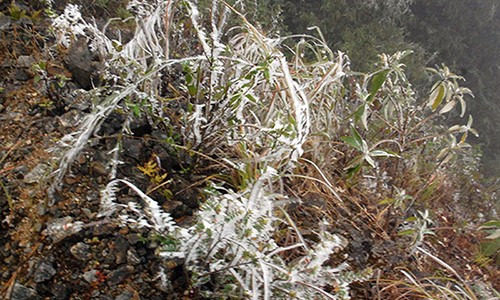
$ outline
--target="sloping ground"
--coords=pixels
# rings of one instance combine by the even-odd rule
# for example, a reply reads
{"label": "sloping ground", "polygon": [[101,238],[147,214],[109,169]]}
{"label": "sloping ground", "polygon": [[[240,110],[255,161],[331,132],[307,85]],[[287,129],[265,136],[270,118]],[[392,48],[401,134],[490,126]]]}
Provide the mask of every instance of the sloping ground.
{"label": "sloping ground", "polygon": [[[172,133],[183,134],[175,126],[189,102],[185,91],[178,87],[187,75],[180,66],[162,77],[169,103],[164,106],[169,125],[143,115],[133,118],[118,109],[107,117],[64,177],[62,187],[49,197],[47,193],[53,179],[48,173],[56,167],[60,138],[74,130],[96,100],[86,92],[98,78],[99,60],[81,41],[66,49],[53,50],[53,37],[46,31],[49,21],[31,7],[21,7],[19,17],[6,7],[0,21],[2,36],[0,119],[0,170],[2,189],[0,196],[1,217],[0,270],[3,298],[17,299],[203,299],[203,291],[217,288],[219,277],[215,271],[202,286],[195,286],[181,258],[160,258],[158,248],[171,242],[163,235],[148,228],[136,228],[100,216],[103,212],[100,192],[108,183],[116,145],[120,141],[121,164],[116,165],[117,178],[126,178],[154,199],[182,227],[187,228],[196,222],[195,216],[207,197],[203,190],[209,180],[220,179],[212,174],[224,174],[225,190],[245,185],[244,175],[214,160],[221,154],[210,155],[165,141]],[[480,214],[492,218],[493,204],[482,202],[482,194],[495,193],[478,184],[467,189],[459,186],[465,178],[436,174],[422,179],[403,176],[398,179],[406,183],[406,192],[422,201],[418,208],[432,210],[432,224],[423,223],[436,234],[421,233],[426,243],[410,251],[415,231],[409,236],[400,235],[404,220],[418,212],[404,211],[380,202],[396,193],[384,187],[384,179],[372,186],[365,186],[362,181],[347,180],[342,169],[325,174],[313,163],[320,154],[327,160],[330,149],[317,153],[319,138],[305,145],[305,153],[294,170],[305,177],[291,176],[283,180],[284,193],[301,201],[288,201],[281,217],[290,216],[297,231],[283,225],[274,232],[274,238],[283,248],[303,239],[312,245],[319,240],[320,223],[328,224],[326,230],[348,241],[327,259],[325,265],[336,266],[346,261],[359,278],[366,277],[371,279],[351,284],[351,297],[357,299],[411,299],[438,294],[439,287],[452,290],[456,285],[466,288],[465,295],[477,295],[478,299],[494,299],[493,289],[500,289],[497,265],[489,258],[480,255],[479,247],[485,234],[477,230]],[[116,202],[125,206],[137,197],[133,189],[120,188]],[[305,249],[291,248],[280,255],[284,261],[292,263],[305,255]],[[242,149],[224,148],[226,157],[242,156]],[[351,157],[342,157],[334,163],[344,167],[349,165]],[[332,282],[327,291],[333,294],[341,288]],[[387,171],[396,170],[391,161],[385,161]],[[333,183],[333,188],[314,178]],[[259,177],[256,161],[253,176]],[[264,153],[269,149],[247,149]],[[123,131],[125,122],[130,131]],[[347,146],[341,150],[348,154]]]}

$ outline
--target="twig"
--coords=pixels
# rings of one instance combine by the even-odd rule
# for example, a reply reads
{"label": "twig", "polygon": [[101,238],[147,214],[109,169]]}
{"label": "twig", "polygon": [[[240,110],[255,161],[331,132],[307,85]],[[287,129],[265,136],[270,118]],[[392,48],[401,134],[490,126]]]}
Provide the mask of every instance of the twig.
{"label": "twig", "polygon": [[14,145],[10,147],[6,154],[0,159],[0,164],[2,164],[5,160],[15,148],[17,148],[21,143],[22,145],[23,140],[18,140],[20,141],[17,141]]}

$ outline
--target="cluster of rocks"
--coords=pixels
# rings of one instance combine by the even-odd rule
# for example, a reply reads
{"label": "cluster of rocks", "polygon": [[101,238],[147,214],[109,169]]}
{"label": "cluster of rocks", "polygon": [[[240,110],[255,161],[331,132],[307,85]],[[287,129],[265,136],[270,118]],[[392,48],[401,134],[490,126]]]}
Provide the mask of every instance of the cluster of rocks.
{"label": "cluster of rocks", "polygon": [[[96,136],[103,137],[92,140],[88,148],[75,163],[52,207],[43,202],[39,189],[54,166],[54,161],[44,156],[28,162],[27,157],[31,157],[41,146],[44,150],[55,146],[54,141],[75,129],[84,116],[92,110],[92,101],[86,92],[99,84],[100,60],[88,48],[86,41],[82,39],[73,43],[67,54],[47,55],[48,49],[17,49],[16,56],[1,55],[0,68],[0,125],[4,128],[17,128],[15,132],[5,131],[5,141],[11,140],[10,148],[0,149],[0,170],[9,173],[0,179],[8,194],[17,203],[21,194],[34,199],[31,207],[26,205],[11,212],[10,201],[0,187],[0,261],[0,280],[4,288],[0,292],[1,297],[7,296],[14,300],[29,299],[178,299],[186,288],[186,275],[180,263],[159,258],[155,252],[161,242],[153,233],[143,229],[134,229],[115,224],[110,220],[103,222],[96,217],[99,207],[99,191],[108,181],[110,156],[108,152],[116,146],[116,139],[108,138],[123,128],[124,115],[115,112],[105,120]],[[134,166],[142,164],[155,153],[175,186],[171,187],[174,197],[170,200],[157,191],[151,195],[176,218],[187,220],[198,207],[198,192],[194,189],[185,189],[192,183],[177,172],[182,169],[178,157],[173,157],[173,150],[160,142],[164,134],[150,125],[147,118],[136,118],[130,125],[134,137],[124,137],[122,159],[126,163],[119,168],[119,176],[133,180],[145,190],[151,182]],[[52,37],[46,32],[48,19],[41,25],[25,19],[14,20],[7,14],[0,14],[0,32],[7,34],[15,31],[13,27],[26,29],[23,34],[36,31],[36,39],[42,39],[39,45],[50,45]],[[86,225],[81,230],[56,236],[42,233],[50,222],[61,220],[68,216]],[[31,145],[15,147],[15,139],[30,139]],[[29,224],[23,230],[24,236],[15,234],[23,223]],[[42,63],[46,67],[42,71],[33,67]],[[191,160],[189,154],[181,159]],[[29,90],[31,94],[26,94],[22,88]],[[21,9],[30,10],[28,4]],[[126,195],[125,202],[133,196]],[[23,94],[14,97],[21,90]],[[177,297],[173,291],[179,291]]]}

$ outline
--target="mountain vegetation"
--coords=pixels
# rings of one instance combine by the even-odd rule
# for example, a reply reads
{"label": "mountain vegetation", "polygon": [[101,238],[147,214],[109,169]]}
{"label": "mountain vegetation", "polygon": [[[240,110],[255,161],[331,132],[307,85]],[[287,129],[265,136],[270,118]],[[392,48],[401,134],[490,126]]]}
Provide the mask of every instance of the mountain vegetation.
{"label": "mountain vegetation", "polygon": [[[50,262],[50,276],[36,275],[31,289],[42,296],[52,297],[51,284],[73,281],[68,274],[71,256],[81,261],[73,278],[93,277],[66,294],[78,300],[77,291],[91,285],[94,295],[118,296],[119,285],[105,281],[119,282],[143,298],[149,292],[139,286],[150,281],[159,298],[182,299],[491,299],[499,296],[498,270],[500,242],[495,185],[487,185],[480,169],[481,152],[468,141],[479,134],[469,104],[475,91],[463,86],[465,78],[446,65],[425,66],[426,48],[407,39],[408,30],[416,30],[417,19],[405,20],[412,11],[424,15],[425,5],[409,0],[365,1],[249,1],[133,0],[125,2],[99,0],[101,7],[44,1],[45,16],[50,19],[51,38],[46,40],[44,56],[32,64],[33,76],[30,83],[51,93],[72,85],[66,97],[86,99],[86,106],[46,102],[44,113],[62,119],[75,111],[78,120],[52,142],[51,156],[35,167],[43,170],[36,181],[41,194],[37,209],[41,226],[26,226],[30,242],[46,245],[28,255],[59,253],[60,262]],[[130,239],[133,234],[155,258],[155,266],[144,271],[140,279],[117,278],[119,272],[133,274],[129,252],[111,262],[90,250],[101,246],[100,239],[111,237],[114,250],[126,243],[114,233],[96,234],[104,223]],[[4,186],[10,233],[22,217],[15,217],[21,201],[13,201],[7,188],[16,178],[10,174]],[[12,294],[18,276],[26,289],[32,282],[30,272],[17,271],[6,284],[6,294]],[[50,67],[56,59],[62,60],[67,73],[55,73]],[[107,9],[112,3],[121,9]]]}

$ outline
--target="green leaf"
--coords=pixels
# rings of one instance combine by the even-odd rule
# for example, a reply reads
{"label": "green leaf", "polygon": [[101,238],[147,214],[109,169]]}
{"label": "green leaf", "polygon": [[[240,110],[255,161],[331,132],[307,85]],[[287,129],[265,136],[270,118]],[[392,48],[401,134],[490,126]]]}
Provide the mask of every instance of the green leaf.
{"label": "green leaf", "polygon": [[357,108],[354,114],[356,122],[357,121],[361,121],[362,124],[365,129],[368,129],[367,122],[368,115],[368,111],[366,108],[367,103],[364,103]]}
{"label": "green leaf", "polygon": [[500,220],[491,220],[493,221],[489,221],[485,223],[480,227],[481,229],[485,227],[496,227],[500,228]]}
{"label": "green leaf", "polygon": [[431,104],[432,111],[435,111],[439,106],[442,102],[444,98],[445,94],[445,87],[442,85],[444,84],[440,84],[432,93],[430,97],[431,99],[432,100],[428,103]]}
{"label": "green leaf", "polygon": [[347,168],[347,178],[349,179],[351,178],[357,173],[361,170],[362,164],[360,163],[352,167]]}
{"label": "green leaf", "polygon": [[348,137],[341,137],[342,140],[350,146],[356,148],[356,149],[361,151],[361,147],[358,143],[354,137],[350,136]]}
{"label": "green leaf", "polygon": [[495,254],[499,249],[500,251],[500,239],[494,239],[496,240],[492,240],[485,242],[481,243],[481,253],[482,253],[486,256],[491,256]]}
{"label": "green leaf", "polygon": [[384,199],[377,204],[381,205],[386,204],[391,204],[395,202],[395,199],[391,198],[386,198]]}
{"label": "green leaf", "polygon": [[372,77],[371,81],[370,90],[370,95],[368,99],[369,103],[375,96],[382,86],[386,79],[389,72],[389,70],[383,70]]}
{"label": "green leaf", "polygon": [[356,148],[362,151],[363,151],[363,140],[361,136],[354,126],[351,126],[351,130],[352,136],[355,140],[355,141],[358,146]]}
{"label": "green leaf", "polygon": [[415,229],[410,229],[406,230],[403,230],[399,232],[398,231],[398,235],[402,236],[406,236],[413,235],[415,233]]}

